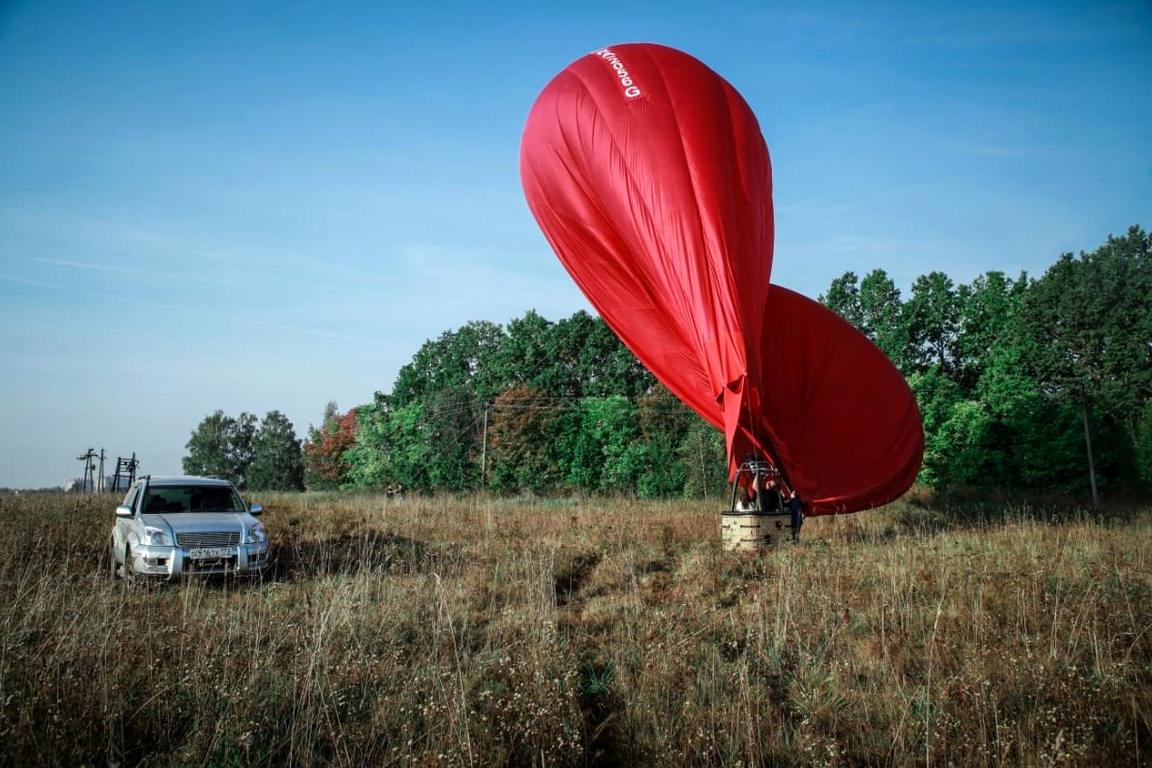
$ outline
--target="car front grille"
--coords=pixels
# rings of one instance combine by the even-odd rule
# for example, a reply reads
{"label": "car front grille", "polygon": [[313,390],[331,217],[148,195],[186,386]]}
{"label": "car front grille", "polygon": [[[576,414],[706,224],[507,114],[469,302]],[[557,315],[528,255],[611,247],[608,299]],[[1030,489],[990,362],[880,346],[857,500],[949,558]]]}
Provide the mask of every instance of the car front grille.
{"label": "car front grille", "polygon": [[240,543],[240,532],[189,532],[181,533],[177,532],[175,536],[177,545],[186,548],[217,547],[222,546],[234,546]]}

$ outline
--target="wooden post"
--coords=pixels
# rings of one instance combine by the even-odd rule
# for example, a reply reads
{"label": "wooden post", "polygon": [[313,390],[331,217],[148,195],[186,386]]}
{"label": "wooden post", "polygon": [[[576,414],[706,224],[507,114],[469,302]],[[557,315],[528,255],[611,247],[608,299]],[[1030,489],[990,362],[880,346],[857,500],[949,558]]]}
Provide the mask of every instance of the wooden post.
{"label": "wooden post", "polygon": [[705,451],[706,439],[698,430],[698,440],[700,448],[701,472],[702,499],[707,499],[708,483],[705,456]]}
{"label": "wooden post", "polygon": [[1090,434],[1087,404],[1086,400],[1081,400],[1082,417],[1086,446],[1092,498],[1092,503],[1094,508],[1098,506],[1098,491],[1096,478],[1094,468],[1094,460]]}
{"label": "wooden post", "polygon": [[94,468],[92,460],[95,454],[93,448],[88,448],[83,454],[77,457],[78,460],[83,462],[82,491],[90,491],[89,483],[91,482]]}
{"label": "wooden post", "polygon": [[481,489],[486,488],[486,454],[488,427],[488,421],[490,406],[488,402],[484,404],[483,420],[482,455],[481,458]]}

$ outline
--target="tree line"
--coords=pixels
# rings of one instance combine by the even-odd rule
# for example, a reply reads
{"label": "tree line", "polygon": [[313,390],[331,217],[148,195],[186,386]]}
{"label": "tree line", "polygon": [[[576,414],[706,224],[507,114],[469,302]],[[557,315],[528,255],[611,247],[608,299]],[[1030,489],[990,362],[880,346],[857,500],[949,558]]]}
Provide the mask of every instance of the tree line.
{"label": "tree line", "polygon": [[321,427],[312,431],[304,448],[309,488],[359,488],[404,487],[409,489],[462,491],[483,488],[500,493],[566,494],[574,491],[637,494],[648,497],[718,493],[724,488],[726,469],[722,436],[695,416],[655,380],[600,319],[581,311],[554,323],[533,311],[504,325],[483,321],[471,322],[425,343],[401,370],[390,393],[377,392],[373,401],[342,414],[331,403]]}
{"label": "tree line", "polygon": [[[726,471],[723,437],[658,384],[601,320],[582,311],[553,323],[532,311],[504,325],[476,320],[425,343],[400,371],[392,390],[342,414],[332,402],[302,445],[279,413],[266,437],[248,413],[234,420],[219,412],[204,420],[189,443],[190,456],[203,454],[202,445],[217,445],[213,467],[248,484],[273,482],[316,489],[490,490],[501,493],[626,493],[645,497],[698,496],[722,493]],[[850,271],[833,281],[820,300],[873,340],[906,376],[923,413],[926,445],[921,481],[934,487],[998,487],[1094,494],[1124,492],[1152,484],[1152,241],[1142,229],[1134,227],[1089,253],[1064,254],[1038,279],[992,271],[959,285],[941,271],[919,276],[906,296],[880,268],[860,277]],[[278,461],[291,468],[274,475],[267,467]],[[209,464],[185,461],[186,472]],[[257,443],[264,463],[255,460]]]}
{"label": "tree line", "polygon": [[[820,299],[883,349],[911,383],[924,417],[927,450],[921,480],[935,487],[990,486],[1082,492],[1097,484],[1109,492],[1152,481],[1152,272],[1148,234],[1135,227],[1090,253],[1064,254],[1040,279],[990,272],[959,286],[940,271],[918,277],[906,298],[883,270],[838,277]],[[372,487],[395,483],[417,488],[469,489],[482,485],[501,492],[619,491],[648,496],[693,494],[723,486],[723,449],[718,435],[657,385],[600,320],[581,312],[553,324],[532,312],[504,326],[475,322],[426,343],[401,372],[391,394],[378,393],[373,403],[342,415],[333,410],[308,448],[330,487]]]}
{"label": "tree line", "polygon": [[1134,226],[1122,237],[1111,237],[1092,253],[1064,254],[1039,279],[989,272],[961,286],[939,271],[923,275],[914,282],[907,301],[882,269],[859,278],[850,272],[835,280],[821,300],[866,334],[895,362],[914,390],[924,419],[926,450],[921,480],[935,487],[974,486],[1053,490],[1067,492],[1127,491],[1152,482],[1152,245],[1146,231]]}

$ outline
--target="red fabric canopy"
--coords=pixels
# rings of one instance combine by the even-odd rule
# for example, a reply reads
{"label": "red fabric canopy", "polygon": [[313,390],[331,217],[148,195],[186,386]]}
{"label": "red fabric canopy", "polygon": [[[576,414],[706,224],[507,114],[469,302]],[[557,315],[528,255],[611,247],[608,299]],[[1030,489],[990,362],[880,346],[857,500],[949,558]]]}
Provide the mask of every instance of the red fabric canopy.
{"label": "red fabric canopy", "polygon": [[774,463],[814,514],[856,511],[889,502],[910,487],[922,460],[923,438],[920,416],[910,390],[890,361],[865,337],[823,306],[770,282],[773,246],[770,160],[754,114],[733,87],[699,61],[675,49],[649,44],[629,44],[599,50],[572,63],[544,89],[529,115],[521,148],[521,177],[530,208],[559,258],[602,317],[661,382],[705,419],[725,431],[731,466],[756,453]]}

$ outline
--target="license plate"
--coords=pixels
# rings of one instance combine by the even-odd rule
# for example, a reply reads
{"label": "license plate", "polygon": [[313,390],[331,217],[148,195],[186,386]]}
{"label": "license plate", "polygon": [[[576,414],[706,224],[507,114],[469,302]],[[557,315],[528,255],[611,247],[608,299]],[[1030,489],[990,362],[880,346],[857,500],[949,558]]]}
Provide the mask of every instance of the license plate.
{"label": "license plate", "polygon": [[191,559],[217,559],[230,557],[235,554],[234,548],[197,548],[188,550],[188,557]]}

